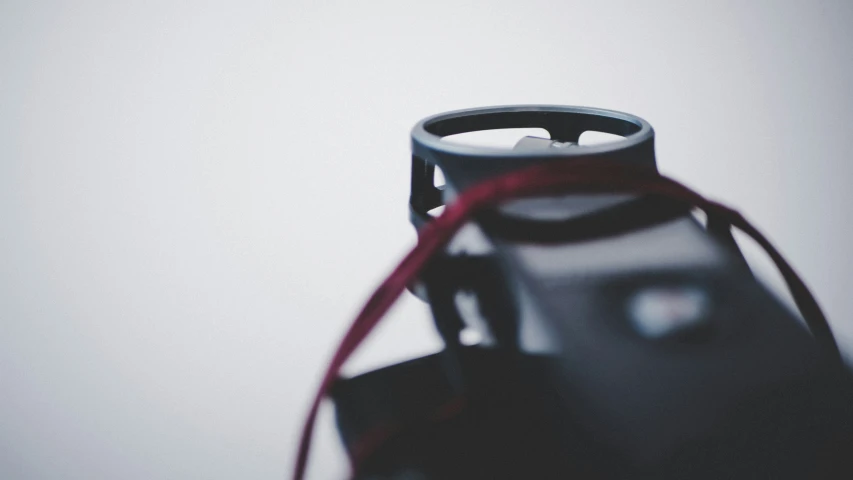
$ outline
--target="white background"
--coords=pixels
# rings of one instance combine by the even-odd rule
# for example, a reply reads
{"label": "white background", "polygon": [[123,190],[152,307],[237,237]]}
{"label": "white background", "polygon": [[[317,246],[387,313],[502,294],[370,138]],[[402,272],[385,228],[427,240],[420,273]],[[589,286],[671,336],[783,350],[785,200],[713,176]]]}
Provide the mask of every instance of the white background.
{"label": "white background", "polygon": [[[655,126],[660,169],[714,198],[736,205],[773,239],[812,287],[849,354],[853,348],[851,185],[853,181],[853,3],[848,1],[614,2],[503,1],[481,2],[338,1],[58,2],[4,0],[0,2],[0,479],[281,479],[291,468],[298,430],[321,370],[346,325],[374,287],[416,239],[407,219],[410,127],[422,117],[452,109],[516,103],[547,103],[594,106],[638,114]],[[362,369],[438,349],[424,306],[410,298],[400,303],[350,367]],[[313,479],[338,478],[347,470],[326,408],[310,472]]]}

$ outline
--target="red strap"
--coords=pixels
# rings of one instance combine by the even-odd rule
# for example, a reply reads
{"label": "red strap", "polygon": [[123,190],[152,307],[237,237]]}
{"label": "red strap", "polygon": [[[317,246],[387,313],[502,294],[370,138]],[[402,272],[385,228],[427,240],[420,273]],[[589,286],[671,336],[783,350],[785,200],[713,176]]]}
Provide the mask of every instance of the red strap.
{"label": "red strap", "polygon": [[607,163],[594,160],[575,160],[536,165],[486,180],[463,191],[454,202],[446,207],[443,214],[424,226],[419,235],[418,243],[404,258],[385,281],[375,291],[347,331],[329,365],[313,401],[304,425],[293,475],[293,480],[302,480],[306,467],[315,420],[321,402],[331,387],[344,363],[367,336],[409,284],[414,283],[431,257],[445,247],[457,231],[478,212],[508,200],[522,197],[573,192],[655,194],[693,205],[740,229],[754,239],[768,254],[782,274],[799,310],[817,340],[830,356],[839,363],[843,363],[830,328],[819,306],[804,283],[771,243],[737,212],[713,201],[708,200],[679,183],[646,168]]}

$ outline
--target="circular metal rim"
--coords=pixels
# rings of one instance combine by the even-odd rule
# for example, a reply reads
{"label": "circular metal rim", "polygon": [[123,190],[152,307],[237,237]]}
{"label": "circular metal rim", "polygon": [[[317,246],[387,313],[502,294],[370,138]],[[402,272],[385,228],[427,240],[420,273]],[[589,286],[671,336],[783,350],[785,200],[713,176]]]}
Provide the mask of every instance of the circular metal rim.
{"label": "circular metal rim", "polygon": [[[592,155],[623,150],[643,143],[654,137],[654,132],[650,124],[642,118],[622,112],[591,107],[531,104],[521,104],[456,110],[427,117],[416,124],[411,131],[412,140],[433,151],[449,153],[468,157],[541,158]],[[535,152],[463,145],[440,141],[443,137],[430,132],[429,128],[441,122],[468,116],[479,116],[489,114],[503,114],[510,115],[529,112],[547,112],[570,115],[574,114],[593,115],[619,120],[638,126],[639,130],[627,136],[621,141],[595,146],[588,146],[572,151],[561,149],[548,149]],[[475,129],[469,131],[479,131]]]}

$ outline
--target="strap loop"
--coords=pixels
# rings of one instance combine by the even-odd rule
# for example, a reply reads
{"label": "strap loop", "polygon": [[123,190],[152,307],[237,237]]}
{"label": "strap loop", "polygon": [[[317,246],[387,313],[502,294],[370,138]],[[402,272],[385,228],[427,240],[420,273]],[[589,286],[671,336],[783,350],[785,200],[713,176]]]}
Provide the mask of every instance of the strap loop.
{"label": "strap loop", "polygon": [[435,220],[424,225],[420,233],[417,245],[407,254],[390,275],[375,291],[349,328],[328,366],[312,403],[303,428],[293,475],[294,480],[302,480],[307,464],[310,443],[319,406],[337,377],[341,367],[377,324],[407,286],[415,281],[430,259],[445,247],[457,231],[477,213],[511,199],[531,196],[571,192],[652,194],[669,198],[674,202],[697,207],[752,237],[767,253],[774,262],[785,280],[799,310],[819,345],[833,362],[843,366],[843,361],[829,325],[822,311],[806,285],[772,244],[739,213],[718,203],[708,200],[681,184],[648,168],[597,160],[574,159],[569,162],[557,162],[540,164],[487,179],[466,189]]}

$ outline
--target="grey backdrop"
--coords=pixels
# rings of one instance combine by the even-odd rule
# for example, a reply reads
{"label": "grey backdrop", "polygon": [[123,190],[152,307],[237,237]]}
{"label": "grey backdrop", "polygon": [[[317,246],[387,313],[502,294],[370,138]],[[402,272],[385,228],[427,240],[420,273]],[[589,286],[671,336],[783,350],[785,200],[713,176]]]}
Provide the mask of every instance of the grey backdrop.
{"label": "grey backdrop", "polygon": [[[372,289],[416,239],[407,221],[408,131],[419,118],[445,110],[509,103],[558,103],[612,108],[641,115],[657,128],[660,169],[713,197],[737,205],[776,242],[813,288],[849,354],[853,352],[851,226],[853,127],[853,1],[619,2],[497,1],[487,2],[331,1],[59,2],[1,0],[0,5],[0,479],[281,479],[291,467],[298,429],[320,371],[347,323]],[[406,298],[348,368],[360,370],[439,348],[422,304]],[[338,478],[347,472],[326,406],[310,471],[312,479]],[[767,260],[756,256],[755,266],[768,273]]]}

